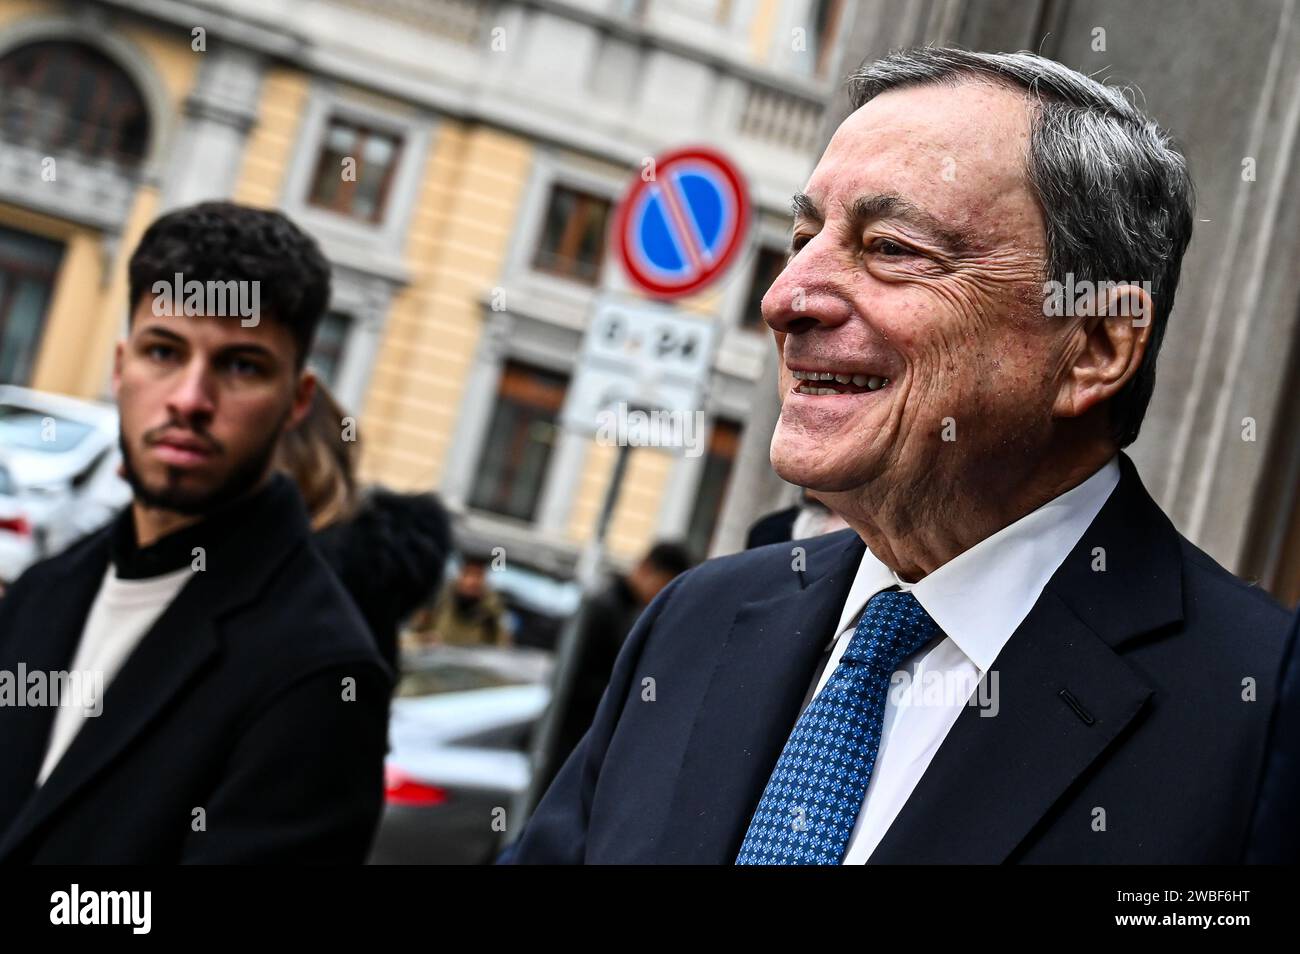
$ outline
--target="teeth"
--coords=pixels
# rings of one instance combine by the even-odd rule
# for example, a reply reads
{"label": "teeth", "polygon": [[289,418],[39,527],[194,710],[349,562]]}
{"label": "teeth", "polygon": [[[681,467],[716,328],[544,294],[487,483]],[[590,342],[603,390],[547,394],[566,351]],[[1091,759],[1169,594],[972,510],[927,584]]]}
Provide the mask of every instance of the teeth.
{"label": "teeth", "polygon": [[[858,387],[864,387],[871,391],[878,390],[888,383],[888,378],[871,375],[808,371],[792,370],[792,375],[795,380],[803,382],[833,381],[842,385],[851,384]],[[835,389],[800,386],[799,390],[806,394],[837,394],[842,393]]]}

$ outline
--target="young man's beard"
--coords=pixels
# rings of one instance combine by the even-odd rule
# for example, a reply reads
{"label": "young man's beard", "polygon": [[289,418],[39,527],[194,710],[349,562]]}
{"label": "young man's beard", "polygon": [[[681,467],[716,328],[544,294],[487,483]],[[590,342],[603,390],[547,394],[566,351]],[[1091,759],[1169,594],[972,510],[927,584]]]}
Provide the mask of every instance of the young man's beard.
{"label": "young man's beard", "polygon": [[[135,500],[146,507],[169,511],[190,516],[201,516],[212,512],[241,497],[257,485],[265,473],[278,445],[281,428],[277,426],[263,445],[239,463],[218,486],[203,490],[185,490],[171,485],[160,489],[151,488],[144,482],[134,464],[125,439],[119,430],[119,441],[125,478],[132,489]],[[168,477],[172,477],[173,469],[167,468]]]}

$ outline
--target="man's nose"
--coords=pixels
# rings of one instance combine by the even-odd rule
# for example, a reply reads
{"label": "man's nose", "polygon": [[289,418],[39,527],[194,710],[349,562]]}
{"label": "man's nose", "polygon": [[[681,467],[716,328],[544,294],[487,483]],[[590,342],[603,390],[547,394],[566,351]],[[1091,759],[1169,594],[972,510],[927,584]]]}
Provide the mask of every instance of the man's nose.
{"label": "man's nose", "polygon": [[836,268],[829,248],[821,244],[819,235],[795,254],[762,298],[760,308],[764,321],[778,333],[798,334],[819,327],[829,327],[844,323],[853,311],[836,282]]}
{"label": "man's nose", "polygon": [[168,409],[174,418],[187,421],[197,418],[203,420],[210,419],[215,409],[214,381],[205,361],[197,357],[188,363],[174,385],[168,396]]}

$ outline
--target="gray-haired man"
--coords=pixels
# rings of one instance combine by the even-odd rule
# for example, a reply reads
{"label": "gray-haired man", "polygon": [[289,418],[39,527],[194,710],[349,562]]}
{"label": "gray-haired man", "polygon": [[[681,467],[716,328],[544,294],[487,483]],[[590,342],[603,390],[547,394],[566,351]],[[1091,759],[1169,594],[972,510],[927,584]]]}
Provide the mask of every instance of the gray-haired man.
{"label": "gray-haired man", "polygon": [[852,527],[799,545],[776,544],[706,564],[680,577],[650,606],[627,641],[593,726],[539,806],[513,855],[518,862],[858,863],[865,862],[1225,862],[1239,858],[1261,760],[1268,708],[1243,701],[1243,679],[1270,697],[1287,616],[1180,536],[1147,494],[1123,448],[1138,436],[1192,223],[1191,185],[1184,161],[1164,132],[1119,93],[1033,54],[990,55],[928,48],[898,53],[863,67],[852,80],[855,110],[839,128],[796,202],[791,259],[762,302],[781,359],[782,409],[770,455],[782,478],[813,490]]}

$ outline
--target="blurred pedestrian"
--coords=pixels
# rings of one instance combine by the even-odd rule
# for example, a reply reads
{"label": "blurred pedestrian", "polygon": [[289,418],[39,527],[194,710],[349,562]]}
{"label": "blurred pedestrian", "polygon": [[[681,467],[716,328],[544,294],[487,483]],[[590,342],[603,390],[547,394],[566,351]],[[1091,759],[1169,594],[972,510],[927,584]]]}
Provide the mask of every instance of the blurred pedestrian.
{"label": "blurred pedestrian", "polygon": [[767,514],[754,522],[748,530],[745,549],[751,549],[773,543],[804,539],[844,529],[847,525],[842,518],[835,514],[812,491],[801,489],[799,502],[787,508]]}
{"label": "blurred pedestrian", "polygon": [[544,788],[590,727],[624,641],[642,611],[671,580],[691,567],[695,560],[684,546],[669,541],[654,544],[627,575],[614,574],[602,589],[586,599],[580,609],[575,632],[571,637],[571,658],[561,663],[569,671],[566,677],[557,672],[554,746],[540,768]]}
{"label": "blurred pedestrian", "polygon": [[401,623],[436,592],[443,578],[451,543],[449,518],[437,497],[430,493],[402,494],[376,486],[359,491],[356,473],[360,452],[360,439],[356,423],[319,382],[311,408],[302,424],[282,437],[277,453],[277,466],[295,480],[306,502],[318,549],[347,590],[367,623],[380,654],[395,672],[398,668],[398,633]]}
{"label": "blurred pedestrian", "polygon": [[[129,264],[131,320],[113,358],[113,388],[120,415],[120,444],[133,502],[109,526],[25,572],[0,605],[0,675],[19,668],[74,691],[0,707],[0,861],[9,863],[362,862],[383,805],[383,764],[391,680],[352,602],[312,545],[305,507],[293,481],[273,471],[273,455],[282,435],[308,415],[315,383],[304,362],[329,295],[330,268],[315,242],[280,214],[216,201],[170,212],[147,228]],[[231,296],[254,307],[231,310]]]}
{"label": "blurred pedestrian", "polygon": [[488,561],[477,555],[466,555],[456,576],[444,587],[432,609],[417,615],[412,627],[414,637],[421,645],[486,646],[505,647],[511,645],[504,601],[487,583]]}

